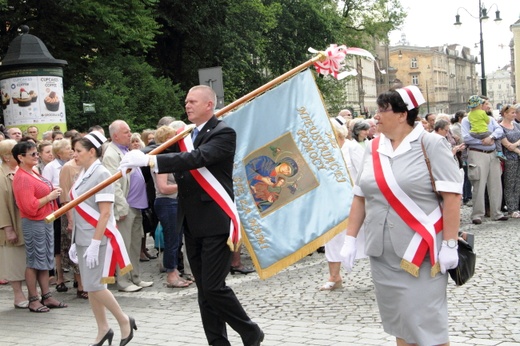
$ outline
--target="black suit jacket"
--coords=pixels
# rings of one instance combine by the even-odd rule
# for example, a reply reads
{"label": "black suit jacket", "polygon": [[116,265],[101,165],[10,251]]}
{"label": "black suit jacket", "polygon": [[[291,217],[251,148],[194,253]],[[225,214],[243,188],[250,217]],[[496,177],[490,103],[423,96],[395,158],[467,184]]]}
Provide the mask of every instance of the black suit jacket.
{"label": "black suit jacket", "polygon": [[157,155],[158,173],[174,173],[178,188],[178,227],[182,226],[183,222],[186,222],[187,230],[193,237],[200,237],[225,234],[229,234],[230,219],[217,203],[206,193],[193,177],[189,170],[206,167],[221,184],[232,199],[234,199],[232,174],[236,144],[236,132],[214,116],[204,125],[194,142],[194,150],[190,152],[180,152],[178,145],[173,149],[177,152]]}

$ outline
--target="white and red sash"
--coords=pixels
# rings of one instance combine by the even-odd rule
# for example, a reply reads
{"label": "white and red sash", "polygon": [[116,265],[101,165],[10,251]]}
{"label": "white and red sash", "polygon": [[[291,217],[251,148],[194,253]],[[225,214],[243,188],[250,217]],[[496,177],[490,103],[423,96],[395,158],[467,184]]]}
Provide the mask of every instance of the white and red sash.
{"label": "white and red sash", "polygon": [[[120,275],[124,275],[132,270],[133,268],[130,260],[122,237],[115,223],[114,223],[109,220],[106,227],[104,234],[108,239],[104,264],[102,278],[100,283],[105,284],[115,283],[115,277],[116,265],[119,265],[120,271]],[[99,212],[88,205],[84,201],[75,207],[75,208],[79,215],[92,226],[96,228],[100,216]],[[75,188],[72,188],[70,192],[71,200],[79,196],[75,192]],[[81,175],[77,180],[81,182]]]}
{"label": "white and red sash", "polygon": [[386,155],[381,155],[378,151],[380,136],[372,141],[372,153],[374,174],[377,185],[390,205],[402,219],[415,233],[406,250],[401,263],[401,267],[411,274],[417,277],[419,274],[419,268],[423,261],[428,250],[430,254],[430,262],[432,266],[431,273],[432,277],[436,275],[440,270],[437,258],[436,234],[440,232],[443,228],[442,210],[439,205],[429,216],[401,189],[396,180],[391,167],[390,161]]}
{"label": "white and red sash", "polygon": [[[189,171],[198,183],[204,190],[222,209],[231,219],[230,226],[230,231],[228,241],[228,245],[233,252],[239,251],[241,239],[241,234],[239,224],[239,218],[237,209],[234,202],[221,184],[205,166],[200,168]],[[191,152],[194,148],[192,139],[189,134],[178,142],[181,151],[186,152]],[[181,132],[184,129],[180,129]]]}

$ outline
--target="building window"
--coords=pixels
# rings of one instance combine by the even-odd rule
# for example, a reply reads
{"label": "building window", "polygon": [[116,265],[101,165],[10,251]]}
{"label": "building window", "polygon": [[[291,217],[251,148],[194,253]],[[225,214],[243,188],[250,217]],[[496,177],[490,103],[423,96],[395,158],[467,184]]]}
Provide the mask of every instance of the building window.
{"label": "building window", "polygon": [[415,85],[419,85],[419,79],[418,75],[412,75],[412,84]]}
{"label": "building window", "polygon": [[417,57],[416,59],[415,57],[411,59],[411,68],[415,68],[419,67],[417,65]]}

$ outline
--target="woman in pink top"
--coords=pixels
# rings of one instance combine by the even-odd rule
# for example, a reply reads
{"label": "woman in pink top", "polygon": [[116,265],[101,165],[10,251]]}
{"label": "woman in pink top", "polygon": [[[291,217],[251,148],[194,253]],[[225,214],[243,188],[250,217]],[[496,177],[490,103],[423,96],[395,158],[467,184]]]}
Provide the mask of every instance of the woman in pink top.
{"label": "woman in pink top", "polygon": [[[53,298],[49,289],[49,270],[54,267],[53,238],[53,225],[45,222],[45,217],[53,212],[56,207],[56,200],[61,193],[61,188],[54,188],[50,182],[35,171],[35,167],[38,163],[38,154],[35,143],[21,141],[12,148],[12,155],[19,165],[19,168],[15,174],[13,181],[13,188],[16,202],[19,208],[22,224],[22,229],[26,245],[26,261],[27,267],[25,275],[26,282],[29,293],[29,309],[33,312],[48,312],[50,308],[63,308],[68,306]],[[37,288],[37,282],[40,287],[42,296],[39,302]]]}

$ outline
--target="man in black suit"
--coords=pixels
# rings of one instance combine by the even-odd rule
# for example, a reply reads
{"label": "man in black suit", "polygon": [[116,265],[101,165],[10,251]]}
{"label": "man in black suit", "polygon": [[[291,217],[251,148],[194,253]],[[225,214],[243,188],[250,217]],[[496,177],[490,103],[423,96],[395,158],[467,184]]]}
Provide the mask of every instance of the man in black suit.
{"label": "man in black suit", "polygon": [[197,126],[192,135],[193,143],[193,151],[180,151],[180,146],[176,144],[175,152],[153,156],[137,151],[130,152],[123,158],[120,168],[125,169],[149,165],[156,173],[174,173],[178,188],[178,227],[184,227],[187,253],[198,290],[198,299],[203,325],[209,344],[215,346],[226,346],[230,344],[227,338],[226,323],[240,335],[245,346],[259,346],[265,336],[257,324],[251,321],[239,302],[232,289],[226,286],[225,279],[230,270],[232,254],[227,244],[231,219],[222,208],[203,188],[189,171],[195,169],[205,167],[216,179],[230,197],[234,199],[232,175],[234,157],[236,146],[236,132],[214,116],[216,101],[216,95],[210,87],[201,85],[191,88],[185,100],[185,107],[188,119]]}

